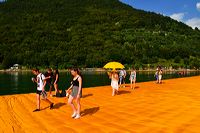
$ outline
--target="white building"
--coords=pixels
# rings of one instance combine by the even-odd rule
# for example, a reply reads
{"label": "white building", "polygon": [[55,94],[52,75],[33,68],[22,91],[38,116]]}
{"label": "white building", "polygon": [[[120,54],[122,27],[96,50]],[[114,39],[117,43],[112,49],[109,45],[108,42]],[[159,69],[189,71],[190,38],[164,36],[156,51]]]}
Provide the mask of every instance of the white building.
{"label": "white building", "polygon": [[12,68],[11,66],[11,70],[19,70],[20,69],[20,65],[18,64],[14,64]]}

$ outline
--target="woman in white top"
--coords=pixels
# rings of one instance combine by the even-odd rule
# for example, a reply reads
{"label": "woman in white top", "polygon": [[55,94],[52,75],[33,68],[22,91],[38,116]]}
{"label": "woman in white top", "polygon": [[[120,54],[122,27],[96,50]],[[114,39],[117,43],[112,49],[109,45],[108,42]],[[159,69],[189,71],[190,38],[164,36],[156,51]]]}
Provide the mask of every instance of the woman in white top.
{"label": "woman in white top", "polygon": [[131,89],[135,89],[136,77],[136,71],[133,67],[133,70],[131,71],[130,78]]}
{"label": "woman in white top", "polygon": [[112,71],[109,76],[110,76],[111,82],[112,92],[112,96],[115,96],[113,95],[118,94],[119,84],[118,86],[119,77],[116,71]]}
{"label": "woman in white top", "polygon": [[162,69],[160,69],[158,73],[158,83],[161,84],[162,82],[162,72],[163,74]]}

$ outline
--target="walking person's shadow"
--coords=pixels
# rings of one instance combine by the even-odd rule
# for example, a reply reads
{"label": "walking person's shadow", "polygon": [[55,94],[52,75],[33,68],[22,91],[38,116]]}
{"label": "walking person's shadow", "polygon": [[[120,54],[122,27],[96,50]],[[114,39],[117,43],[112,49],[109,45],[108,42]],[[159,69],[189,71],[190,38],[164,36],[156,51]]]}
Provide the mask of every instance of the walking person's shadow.
{"label": "walking person's shadow", "polygon": [[81,116],[89,115],[93,115],[94,114],[98,111],[99,111],[100,107],[92,107],[94,108],[83,109],[85,110],[81,111]]}
{"label": "walking person's shadow", "polygon": [[65,103],[56,103],[53,107],[53,109],[58,109],[63,106],[67,104]]}
{"label": "walking person's shadow", "polygon": [[83,95],[82,98],[86,98],[94,95],[92,94],[85,94],[87,95]]}
{"label": "walking person's shadow", "polygon": [[132,92],[131,91],[121,90],[119,92],[118,90],[118,95],[128,94]]}

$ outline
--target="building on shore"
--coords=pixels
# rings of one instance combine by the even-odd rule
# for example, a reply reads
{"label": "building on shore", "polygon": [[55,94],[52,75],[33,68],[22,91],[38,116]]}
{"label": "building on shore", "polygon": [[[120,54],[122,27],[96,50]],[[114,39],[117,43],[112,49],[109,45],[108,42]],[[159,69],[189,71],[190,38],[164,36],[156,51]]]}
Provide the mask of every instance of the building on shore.
{"label": "building on shore", "polygon": [[17,70],[21,69],[21,66],[19,64],[15,64],[9,69],[12,70]]}

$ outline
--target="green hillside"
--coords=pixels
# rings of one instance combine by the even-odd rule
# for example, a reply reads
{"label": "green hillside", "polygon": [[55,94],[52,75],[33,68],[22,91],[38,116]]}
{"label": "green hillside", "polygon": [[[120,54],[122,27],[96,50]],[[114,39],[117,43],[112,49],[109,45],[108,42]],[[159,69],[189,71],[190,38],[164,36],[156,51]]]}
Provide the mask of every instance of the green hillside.
{"label": "green hillside", "polygon": [[64,68],[73,66],[86,67],[102,67],[106,62],[115,60],[127,65],[144,66],[147,64],[155,65],[160,64],[164,65],[168,67],[171,63],[175,66],[179,65],[185,67],[200,67],[200,31],[197,29],[193,30],[193,29],[184,24],[158,14],[135,9],[122,3],[118,0],[7,0],[7,2],[0,4],[0,63],[1,68],[7,68],[16,63],[22,64],[23,66],[30,67],[41,66],[39,67],[58,66],[60,68]]}

